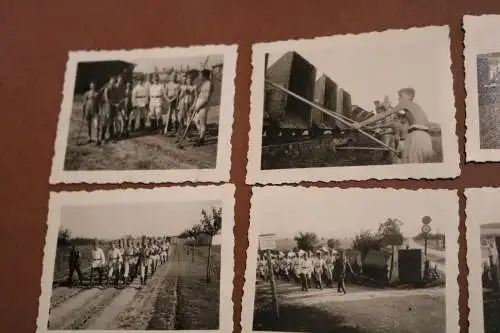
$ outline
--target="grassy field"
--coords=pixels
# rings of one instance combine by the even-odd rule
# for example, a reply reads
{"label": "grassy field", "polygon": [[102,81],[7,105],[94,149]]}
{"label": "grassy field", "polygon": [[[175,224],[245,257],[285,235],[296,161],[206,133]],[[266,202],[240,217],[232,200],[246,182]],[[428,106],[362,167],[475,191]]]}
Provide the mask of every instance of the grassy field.
{"label": "grassy field", "polygon": [[[184,149],[177,148],[173,138],[150,132],[146,130],[133,132],[130,138],[120,140],[115,143],[109,143],[99,146],[86,143],[88,138],[86,126],[82,119],[82,104],[79,98],[75,98],[71,115],[65,160],[64,170],[157,170],[180,169],[195,169],[214,168],[216,164],[219,114],[219,106],[210,107],[208,114],[208,128],[205,145],[201,147],[195,147],[187,140]],[[196,135],[195,130],[191,135]]]}
{"label": "grassy field", "polygon": [[220,289],[220,246],[214,246],[212,250],[211,282],[206,282],[206,260],[208,253],[208,247],[200,247],[196,249],[195,261],[191,262],[188,260],[182,261],[185,263],[180,268],[182,273],[179,277],[177,287],[178,305],[176,329],[183,330],[216,329],[219,327],[219,303],[220,299],[219,295]]}

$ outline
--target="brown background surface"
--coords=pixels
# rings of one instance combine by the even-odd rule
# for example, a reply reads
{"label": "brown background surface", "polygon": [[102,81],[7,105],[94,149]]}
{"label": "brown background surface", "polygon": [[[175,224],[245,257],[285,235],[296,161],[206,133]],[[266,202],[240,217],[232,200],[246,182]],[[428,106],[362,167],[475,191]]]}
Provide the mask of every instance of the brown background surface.
{"label": "brown background surface", "polygon": [[246,156],[248,146],[251,51],[251,43],[269,41],[432,25],[451,25],[452,66],[457,113],[457,132],[460,138],[460,147],[462,174],[458,179],[429,181],[374,181],[319,184],[319,186],[362,187],[430,188],[459,189],[460,198],[460,304],[462,333],[467,331],[467,312],[465,224],[463,189],[467,187],[500,186],[500,164],[464,164],[465,96],[462,50],[463,46],[462,15],[467,14],[500,13],[500,0],[453,0],[315,1],[240,1],[230,0],[126,1],[120,0],[96,2],[59,0],[55,1],[0,1],[0,125],[0,269],[0,332],[34,332],[37,313],[49,191],[105,189],[124,187],[154,187],[150,185],[71,185],[49,186],[48,181],[62,93],[63,78],[68,51],[86,49],[116,49],[239,43],[237,68],[231,180],[237,186],[235,215],[236,269],[233,297],[235,305],[235,331],[239,332],[243,275],[245,267],[251,188],[244,184]]}

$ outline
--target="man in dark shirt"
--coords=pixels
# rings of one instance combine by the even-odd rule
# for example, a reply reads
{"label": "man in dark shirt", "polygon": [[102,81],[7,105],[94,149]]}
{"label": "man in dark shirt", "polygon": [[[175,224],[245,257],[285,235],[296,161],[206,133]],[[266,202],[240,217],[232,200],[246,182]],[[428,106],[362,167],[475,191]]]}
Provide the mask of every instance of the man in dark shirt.
{"label": "man in dark shirt", "polygon": [[81,269],[81,254],[79,250],[74,243],[73,243],[70,250],[69,257],[69,269],[68,286],[71,287],[73,286],[73,282],[72,279],[75,272],[77,273],[80,285],[84,284],[83,283],[83,275]]}
{"label": "man in dark shirt", "polygon": [[338,289],[338,292],[342,292],[346,294],[345,282],[345,278],[348,270],[352,275],[353,271],[348,260],[346,257],[344,252],[341,252],[338,256],[334,265],[334,270],[336,277]]}

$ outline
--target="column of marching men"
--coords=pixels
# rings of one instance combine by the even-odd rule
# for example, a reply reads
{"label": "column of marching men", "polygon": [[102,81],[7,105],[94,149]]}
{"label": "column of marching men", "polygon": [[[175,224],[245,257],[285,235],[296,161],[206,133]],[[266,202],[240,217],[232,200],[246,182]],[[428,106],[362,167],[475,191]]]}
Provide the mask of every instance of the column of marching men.
{"label": "column of marching men", "polygon": [[[83,97],[83,119],[87,126],[88,143],[94,142],[98,145],[111,141],[112,142],[129,137],[132,132],[146,130],[170,136],[176,136],[176,143],[183,138],[193,123],[198,131],[198,136],[194,145],[199,146],[205,143],[208,109],[207,105],[213,92],[213,85],[210,77],[212,72],[207,69],[201,69],[198,74],[179,72],[175,71],[169,75],[168,83],[161,83],[158,74],[144,75],[137,77],[135,85],[131,82],[125,82],[123,75],[111,76],[108,83],[98,90],[94,82],[90,82],[89,87]],[[93,130],[96,126],[95,141],[93,137]]]}
{"label": "column of marching men", "polygon": [[263,281],[268,281],[270,275],[268,263],[270,260],[274,276],[278,281],[289,282],[300,286],[302,291],[308,291],[312,288],[321,289],[328,287],[334,288],[336,286],[339,293],[346,293],[345,281],[348,274],[352,276],[359,273],[359,268],[356,260],[352,266],[343,251],[325,251],[319,250],[315,253],[299,250],[295,250],[287,253],[280,252],[277,254],[272,254],[262,253],[257,259],[257,278]]}
{"label": "column of marching men", "polygon": [[[122,241],[113,241],[109,243],[110,247],[106,254],[101,247],[99,242],[95,240],[91,253],[91,257],[89,273],[89,286],[93,287],[97,284],[104,287],[107,287],[112,285],[116,287],[129,285],[137,277],[139,277],[141,285],[145,285],[150,277],[152,277],[160,266],[168,262],[171,250],[170,241],[166,239],[145,238],[140,242],[129,239]],[[82,271],[82,256],[81,252],[75,244],[73,244],[69,255],[69,275],[67,280],[68,286],[73,287],[73,276],[76,271],[78,276],[79,284],[83,286],[84,282],[84,275]]]}

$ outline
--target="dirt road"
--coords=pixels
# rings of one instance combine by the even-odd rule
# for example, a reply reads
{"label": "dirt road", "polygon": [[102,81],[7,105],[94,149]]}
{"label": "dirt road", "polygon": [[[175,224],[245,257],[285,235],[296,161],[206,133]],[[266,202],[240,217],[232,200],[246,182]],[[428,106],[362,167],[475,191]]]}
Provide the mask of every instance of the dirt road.
{"label": "dirt road", "polygon": [[153,276],[148,280],[146,286],[141,286],[138,278],[126,287],[90,288],[79,288],[57,287],[52,290],[51,305],[48,328],[52,330],[161,330],[184,329],[217,329],[219,325],[219,294],[220,248],[215,247],[212,254],[213,268],[213,280],[210,284],[206,282],[206,249],[197,249],[196,254],[189,253],[181,246],[173,246],[169,262],[160,266]]}
{"label": "dirt road", "polygon": [[280,308],[280,320],[275,319],[271,301],[270,289],[268,284],[258,284],[256,294],[253,330],[266,331],[325,332],[352,333],[420,332],[424,333],[445,332],[445,288],[414,289],[410,290],[382,290],[352,285],[347,286],[348,293],[344,295],[331,288],[322,290],[313,289],[308,292],[302,292],[298,286],[287,283],[280,283],[277,287],[277,291]]}
{"label": "dirt road", "polygon": [[130,286],[119,288],[112,287],[105,289],[96,288],[88,289],[56,288],[53,292],[49,323],[50,329],[63,330],[83,329],[96,330],[117,329],[124,325],[130,325],[129,320],[130,309],[135,309],[134,327],[138,330],[145,330],[154,312],[154,302],[158,293],[168,278],[169,272],[174,263],[168,262],[160,267],[145,286],[141,287],[137,278]]}
{"label": "dirt road", "polygon": [[[430,262],[431,262],[431,266],[435,266],[443,277],[446,275],[446,268],[445,264],[446,260],[446,253],[447,252],[434,249],[428,247],[427,250],[427,256]],[[409,240],[410,247],[413,248],[420,249],[424,252],[424,246],[412,240]]]}

